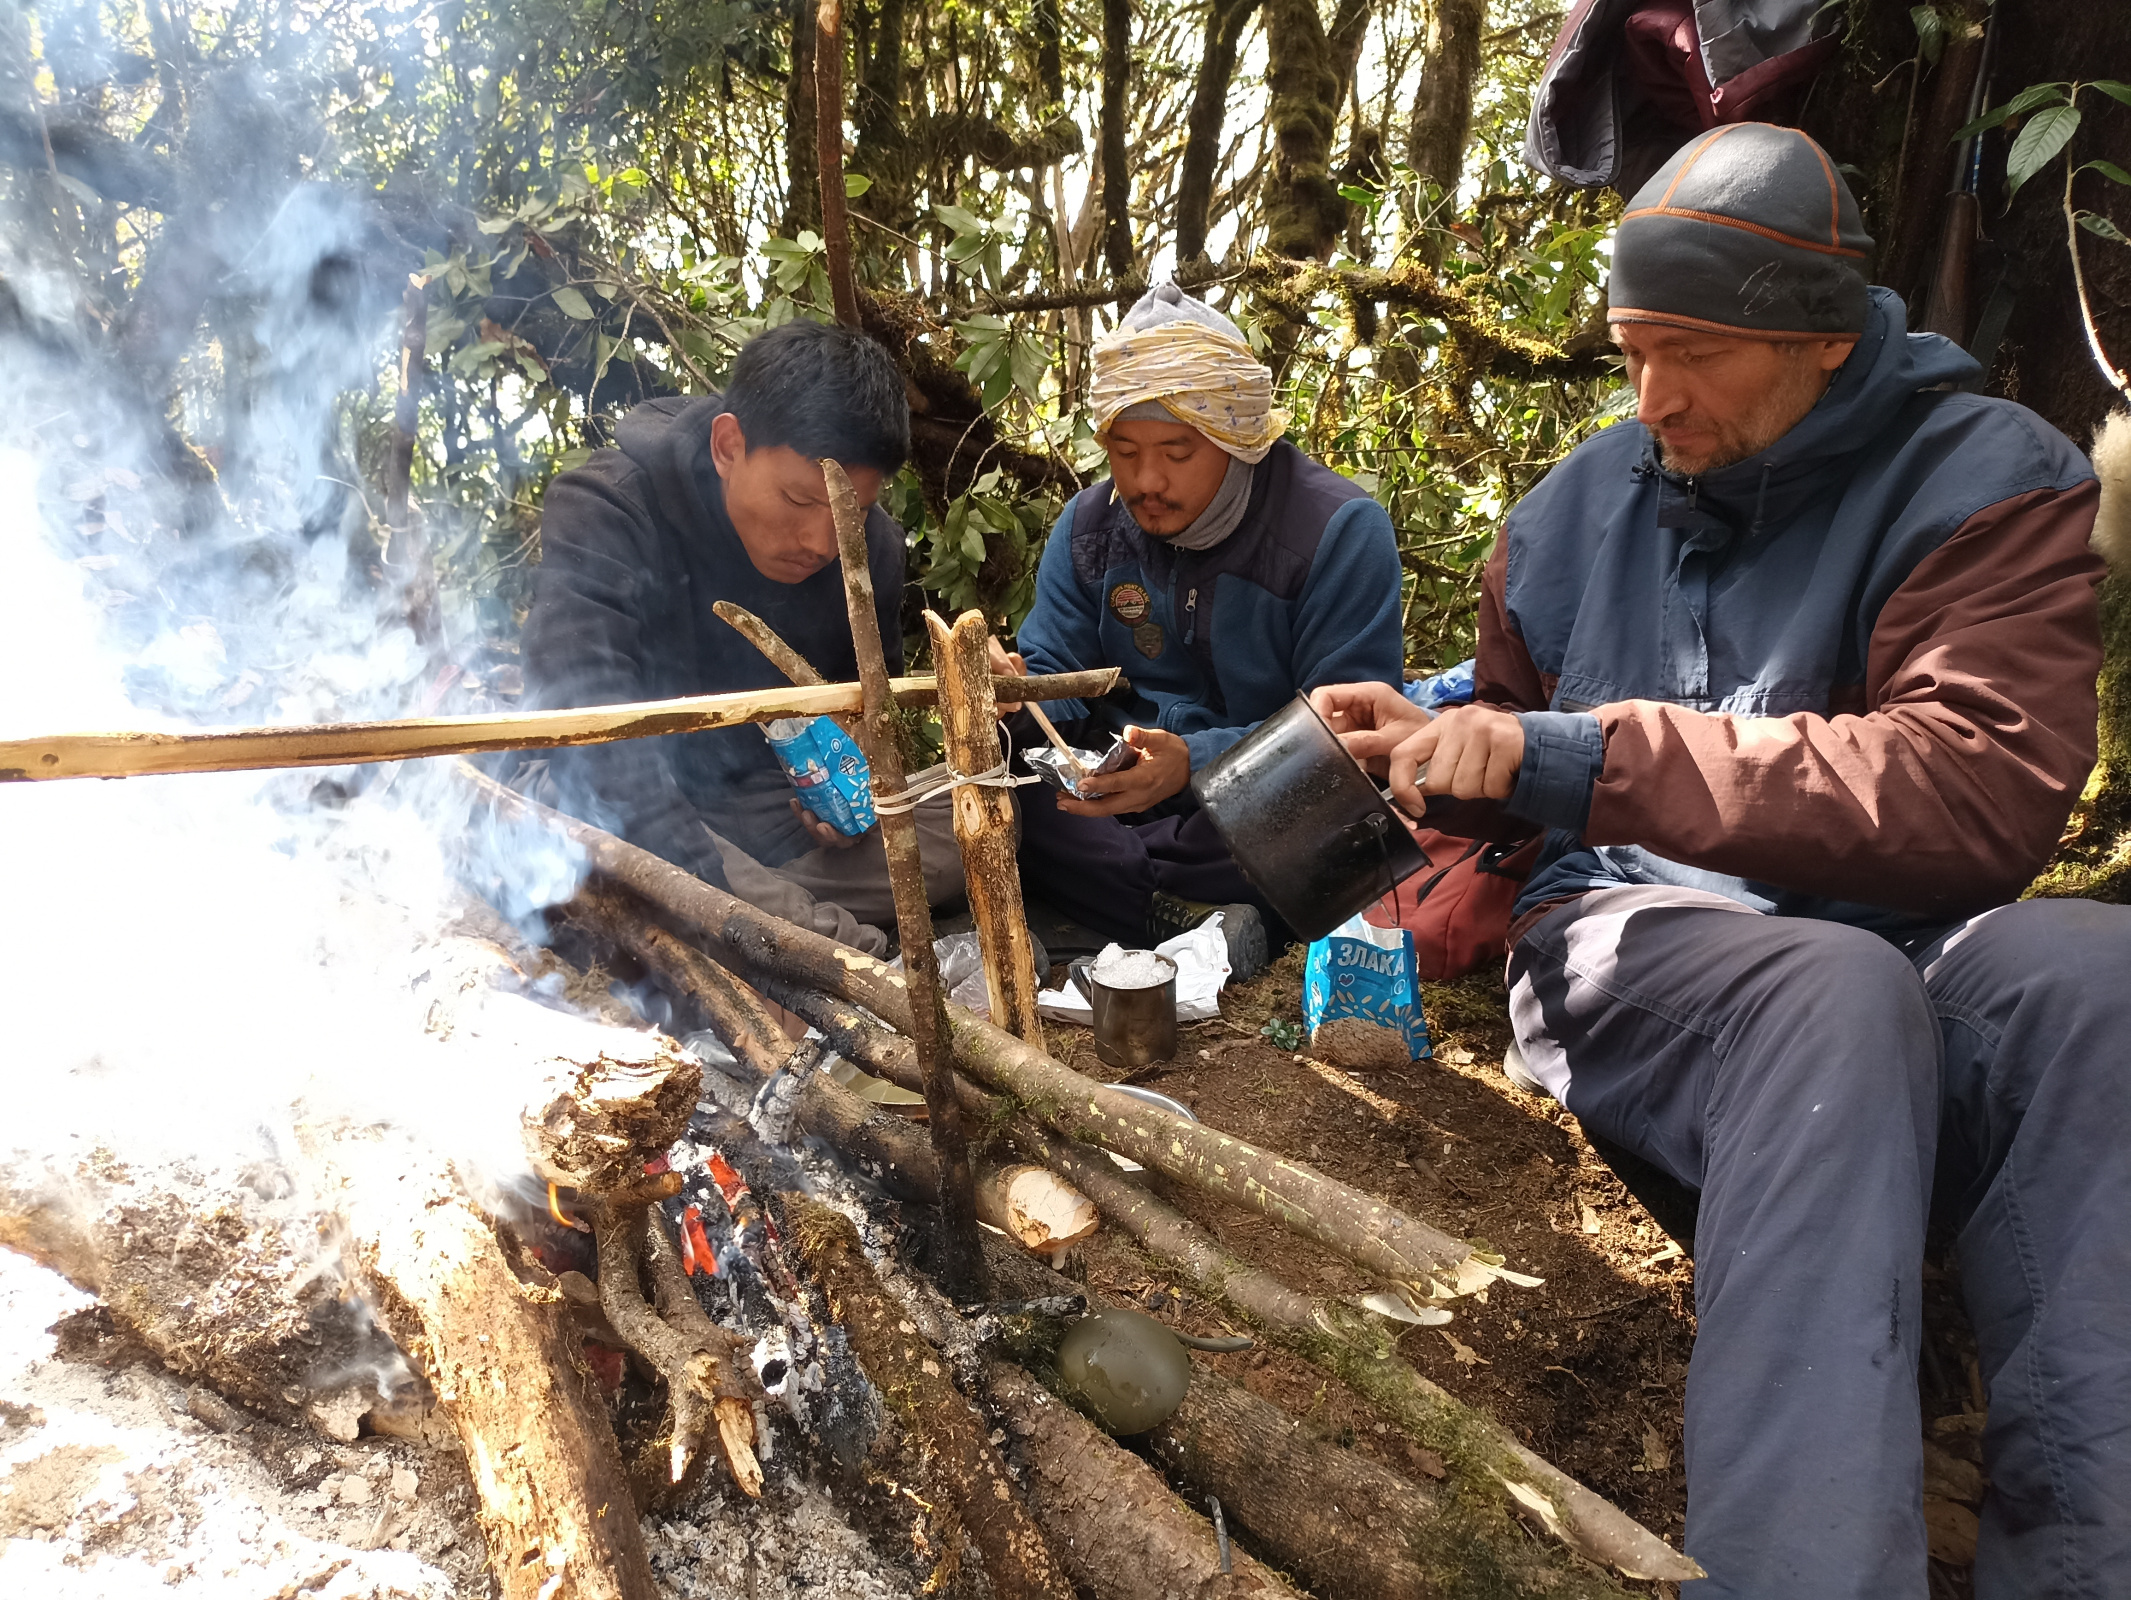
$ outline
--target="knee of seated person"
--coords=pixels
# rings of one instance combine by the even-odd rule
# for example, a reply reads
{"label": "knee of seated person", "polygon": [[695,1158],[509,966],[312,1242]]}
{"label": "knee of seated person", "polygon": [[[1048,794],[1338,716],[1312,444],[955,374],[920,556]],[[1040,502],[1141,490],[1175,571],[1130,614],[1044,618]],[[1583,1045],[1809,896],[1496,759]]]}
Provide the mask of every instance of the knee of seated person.
{"label": "knee of seated person", "polygon": [[1909,1034],[1926,1039],[1936,1038],[1935,1018],[1923,982],[1910,961],[1898,948],[1876,935],[1845,925],[1809,919],[1769,919],[1766,927],[1777,947],[1768,953],[1764,980],[1750,1000],[1751,1025],[1780,1027],[1794,1034],[1821,1034],[1845,1043]]}
{"label": "knee of seated person", "polygon": [[1996,971],[2048,987],[2055,982],[2085,1000],[2103,1000],[2131,1011],[2131,914],[2131,908],[2080,899],[2030,899],[1988,911],[1952,934],[1927,966],[1933,968],[1948,956],[1983,957]]}

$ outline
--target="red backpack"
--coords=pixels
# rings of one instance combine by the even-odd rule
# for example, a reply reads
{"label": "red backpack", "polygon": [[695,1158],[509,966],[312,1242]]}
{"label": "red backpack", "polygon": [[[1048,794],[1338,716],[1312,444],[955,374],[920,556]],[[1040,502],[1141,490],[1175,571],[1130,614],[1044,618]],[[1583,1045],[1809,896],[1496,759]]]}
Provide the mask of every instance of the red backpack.
{"label": "red backpack", "polygon": [[1403,927],[1414,935],[1416,977],[1430,982],[1459,977],[1505,958],[1512,907],[1537,857],[1545,834],[1508,844],[1465,839],[1421,827],[1414,838],[1430,865],[1361,914],[1367,922],[1380,927]]}

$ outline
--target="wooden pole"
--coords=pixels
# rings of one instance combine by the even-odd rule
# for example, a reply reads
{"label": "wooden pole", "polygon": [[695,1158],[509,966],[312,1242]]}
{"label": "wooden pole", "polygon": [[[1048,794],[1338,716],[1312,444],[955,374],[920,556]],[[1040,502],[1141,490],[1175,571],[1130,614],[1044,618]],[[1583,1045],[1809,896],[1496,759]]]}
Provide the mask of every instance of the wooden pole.
{"label": "wooden pole", "polygon": [[[962,852],[969,899],[979,935],[993,1022],[1040,1051],[1046,1047],[1036,1005],[1039,986],[1016,858],[1016,826],[1010,789],[962,784],[952,794],[955,831]],[[925,614],[940,688],[940,714],[948,763],[957,772],[976,775],[1001,765],[1003,758],[988,664],[988,629],[981,611],[966,611],[951,628],[929,609]]]}
{"label": "wooden pole", "polygon": [[843,43],[841,37],[841,0],[819,0],[816,15],[815,68],[815,123],[826,268],[836,321],[851,328],[860,326],[847,217],[843,167]]}
{"label": "wooden pole", "polygon": [[[81,732],[0,741],[0,783],[79,778],[113,778],[180,773],[343,765],[502,750],[542,749],[665,735],[793,717],[857,712],[864,704],[858,684],[827,684],[814,687],[760,690],[601,707],[466,716],[179,732]],[[1090,672],[994,681],[994,693],[1004,699],[1076,698],[1106,694],[1118,679],[1114,668]],[[938,688],[930,676],[892,679],[888,687],[899,705],[931,705]]]}
{"label": "wooden pole", "polygon": [[[937,1276],[951,1294],[964,1299],[982,1297],[987,1280],[980,1247],[968,1145],[948,1052],[949,1030],[933,941],[932,921],[914,816],[906,810],[881,813],[880,823],[907,986],[910,1033],[922,1075],[930,1132],[939,1167],[941,1232],[936,1259]],[[894,722],[864,528],[864,516],[841,465],[826,459],[822,464],[837,534],[854,649],[864,695],[857,736],[867,760],[876,794],[899,794],[906,784]]]}

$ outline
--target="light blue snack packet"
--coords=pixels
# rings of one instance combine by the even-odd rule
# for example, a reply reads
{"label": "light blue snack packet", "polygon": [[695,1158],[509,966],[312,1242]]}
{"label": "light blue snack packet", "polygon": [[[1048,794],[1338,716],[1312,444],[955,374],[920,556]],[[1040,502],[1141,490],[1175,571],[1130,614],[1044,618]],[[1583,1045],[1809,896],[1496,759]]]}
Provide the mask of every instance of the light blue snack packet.
{"label": "light blue snack packet", "polygon": [[766,724],[765,736],[806,810],[848,837],[865,833],[876,821],[869,768],[855,741],[832,718],[824,717],[779,719]]}
{"label": "light blue snack packet", "polygon": [[1330,934],[1313,942],[1307,951],[1302,1008],[1312,1043],[1327,1059],[1349,1066],[1392,1066],[1432,1057],[1432,1047],[1418,992],[1413,937],[1408,929],[1374,927],[1357,914]]}

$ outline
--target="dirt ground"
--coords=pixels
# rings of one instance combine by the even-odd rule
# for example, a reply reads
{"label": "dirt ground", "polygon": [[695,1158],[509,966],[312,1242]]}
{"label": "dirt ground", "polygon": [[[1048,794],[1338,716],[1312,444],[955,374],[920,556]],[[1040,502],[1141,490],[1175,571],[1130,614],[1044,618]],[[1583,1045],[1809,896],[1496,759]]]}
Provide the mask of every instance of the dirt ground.
{"label": "dirt ground", "polygon": [[[1453,1234],[1490,1243],[1513,1269],[1546,1280],[1537,1290],[1497,1283],[1485,1296],[1459,1301],[1449,1326],[1406,1329],[1398,1352],[1448,1391],[1508,1424],[1528,1445],[1676,1544],[1684,1530],[1685,1486],[1679,1451],[1684,1380],[1693,1334],[1691,1264],[1585,1142],[1571,1117],[1549,1098],[1518,1091],[1499,1070],[1509,1035],[1505,991],[1491,975],[1424,989],[1436,1060],[1355,1074],[1277,1046],[1259,1031],[1272,1018],[1300,1023],[1300,951],[1222,997],[1222,1019],[1183,1027],[1177,1059],[1132,1074],[1129,1081],[1174,1097],[1223,1130],[1296,1156]],[[1320,1432],[1409,1475],[1428,1470],[1426,1456],[1369,1405],[1301,1358],[1265,1346],[1245,1354],[1200,1357]],[[1356,1295],[1375,1287],[1362,1274],[1269,1221],[1156,1180],[1167,1199],[1218,1235],[1232,1251],[1313,1295]],[[1240,1331],[1123,1237],[1105,1230],[1086,1249],[1090,1284],[1138,1302],[1190,1332]],[[1079,1071],[1112,1082],[1123,1076],[1097,1059],[1087,1031],[1053,1024],[1051,1047]]]}

